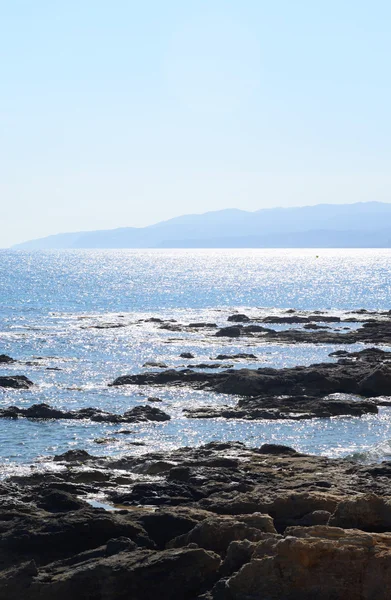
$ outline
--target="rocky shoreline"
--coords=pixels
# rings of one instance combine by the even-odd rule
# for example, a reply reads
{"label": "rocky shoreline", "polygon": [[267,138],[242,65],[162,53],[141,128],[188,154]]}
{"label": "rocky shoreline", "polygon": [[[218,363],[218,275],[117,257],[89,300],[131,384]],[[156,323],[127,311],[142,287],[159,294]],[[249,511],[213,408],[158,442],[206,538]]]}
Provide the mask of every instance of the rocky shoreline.
{"label": "rocky shoreline", "polygon": [[[240,442],[215,441],[198,447],[185,447],[165,452],[151,452],[138,456],[130,451],[121,457],[93,456],[79,448],[53,457],[42,471],[35,465],[26,476],[12,476],[0,483],[0,598],[7,600],[153,600],[366,600],[389,600],[391,585],[391,462],[363,465],[352,460],[302,454],[284,445],[265,444],[252,448]],[[235,396],[236,405],[196,405],[183,410],[184,417],[195,419],[296,420],[377,414],[379,407],[391,404],[391,353],[375,345],[391,345],[391,312],[360,311],[342,316],[291,311],[255,318],[239,312],[228,316],[224,327],[208,321],[185,324],[153,317],[143,321],[160,330],[200,334],[206,343],[220,342],[228,349],[202,360],[191,352],[181,352],[180,358],[195,361],[172,369],[160,360],[147,360],[141,372],[121,375],[106,384],[108,389],[151,387],[185,388]],[[42,402],[25,407],[15,404],[0,408],[0,419],[9,419],[11,428],[15,419],[89,421],[106,424],[168,422],[172,415],[152,405],[161,399],[149,396],[147,403],[118,413],[90,407],[67,411]],[[238,340],[246,344],[336,344],[344,347],[328,354],[331,361],[287,368],[253,367],[258,355],[238,347]],[[27,391],[36,386],[26,375],[8,374],[0,377],[0,388]],[[130,324],[112,322],[81,326],[109,333]],[[2,353],[0,360],[4,367],[22,368],[24,364]],[[345,346],[358,343],[360,349],[350,353]],[[252,368],[241,368],[242,361],[249,361]]]}
{"label": "rocky shoreline", "polygon": [[[184,448],[168,453],[151,453],[143,456],[118,459],[90,456],[84,451],[71,451],[53,459],[59,470],[11,478],[0,485],[0,597],[12,600],[80,599],[103,600],[147,600],[157,597],[165,599],[243,600],[268,598],[282,600],[310,599],[387,600],[391,583],[391,463],[365,466],[350,461],[303,455],[288,447],[272,445],[249,448],[238,442],[214,442],[198,448]],[[91,506],[91,498],[100,498],[108,510]]]}

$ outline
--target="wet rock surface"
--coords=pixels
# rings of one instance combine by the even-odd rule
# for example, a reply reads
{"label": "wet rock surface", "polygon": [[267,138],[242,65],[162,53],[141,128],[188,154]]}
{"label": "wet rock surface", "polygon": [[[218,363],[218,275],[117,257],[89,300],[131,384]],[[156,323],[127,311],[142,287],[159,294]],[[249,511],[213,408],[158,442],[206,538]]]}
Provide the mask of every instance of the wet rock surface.
{"label": "wet rock surface", "polygon": [[[77,420],[86,419],[97,422],[118,423],[132,423],[150,421],[166,421],[170,419],[170,416],[159,409],[148,405],[142,406],[137,406],[121,415],[110,413],[94,408],[88,408],[71,411],[65,411],[51,407],[50,405],[44,403],[33,405],[27,408],[20,408],[17,406],[10,406],[4,409],[0,409],[0,418],[7,418],[16,419],[22,417],[32,419],[64,419]],[[152,402],[158,402],[158,399],[152,399]]]}
{"label": "wet rock surface", "polygon": [[[349,330],[345,332],[337,331],[330,329],[325,330],[324,328],[312,330],[304,329],[287,329],[277,331],[271,328],[254,325],[238,325],[230,327],[225,327],[217,331],[215,335],[218,337],[250,337],[254,338],[255,334],[260,334],[260,338],[264,342],[302,343],[325,344],[353,344],[357,343],[376,344],[391,344],[391,324],[390,320],[384,321],[371,320],[363,323],[361,327],[355,330]],[[282,321],[277,320],[273,316],[272,320],[264,319],[262,322],[266,324],[271,324],[292,323],[292,321],[287,321],[288,317]],[[306,317],[294,321],[295,323],[306,324],[310,325],[313,322]],[[336,322],[332,320],[326,320],[327,323]],[[345,322],[357,322],[350,319]],[[319,323],[325,319],[319,319]]]}
{"label": "wet rock surface", "polygon": [[219,418],[252,420],[269,419],[273,420],[290,419],[299,420],[311,418],[326,418],[338,416],[353,416],[360,417],[366,414],[378,414],[378,408],[373,401],[326,398],[321,399],[309,396],[287,396],[275,397],[271,396],[252,399],[241,399],[236,406],[216,409],[212,407],[201,407],[184,411],[188,418]]}
{"label": "wet rock surface", "polygon": [[[219,408],[209,407],[196,408],[186,412],[188,416],[200,418],[212,418],[216,417],[250,419],[268,419],[329,417],[341,415],[361,416],[365,414],[377,412],[376,397],[391,395],[391,353],[375,348],[370,348],[356,353],[338,352],[337,362],[314,364],[307,367],[299,367],[279,369],[266,368],[252,369],[228,369],[218,373],[197,372],[192,369],[175,370],[171,369],[158,373],[154,372],[118,377],[111,385],[152,385],[187,386],[222,393],[243,396],[234,407]],[[344,394],[356,396],[347,398],[332,397],[333,394]],[[363,400],[356,397],[372,398],[374,400]]]}
{"label": "wet rock surface", "polygon": [[[183,448],[165,453],[150,453],[143,456],[129,455],[119,459],[92,456],[82,450],[73,450],[55,458],[67,468],[12,478],[0,484],[0,597],[10,600],[85,599],[101,600],[166,598],[239,600],[256,599],[295,600],[301,598],[386,600],[391,582],[391,465],[361,465],[349,460],[303,455],[286,446],[266,444],[258,448],[249,448],[238,442],[213,442],[198,448]],[[122,505],[112,512],[89,505],[91,497],[99,497],[110,506],[121,500]]]}
{"label": "wet rock surface", "polygon": [[34,385],[32,381],[25,376],[21,375],[15,375],[11,376],[0,376],[0,387],[8,388],[21,389],[28,389]]}
{"label": "wet rock surface", "polygon": [[13,358],[5,354],[0,354],[0,364],[11,364],[15,362],[16,362]]}

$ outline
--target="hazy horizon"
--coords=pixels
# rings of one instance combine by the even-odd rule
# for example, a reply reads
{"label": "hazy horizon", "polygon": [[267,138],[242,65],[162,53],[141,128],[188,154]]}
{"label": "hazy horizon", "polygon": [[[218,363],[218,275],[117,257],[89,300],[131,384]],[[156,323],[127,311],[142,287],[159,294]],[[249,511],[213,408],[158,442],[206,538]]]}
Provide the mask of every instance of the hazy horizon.
{"label": "hazy horizon", "polygon": [[245,0],[241,4],[219,1],[203,2],[171,0],[163,4],[153,0],[148,5],[120,0],[113,6],[103,2],[33,3],[22,0],[0,6],[0,39],[2,91],[0,105],[2,124],[0,193],[3,207],[1,247],[61,232],[145,226],[185,214],[232,208],[254,211],[264,208],[372,201],[390,202],[391,196],[389,107],[391,86],[386,76],[391,42],[388,29],[391,6],[383,0],[367,5],[333,0],[321,8],[306,0],[293,4],[285,0],[277,4]]}

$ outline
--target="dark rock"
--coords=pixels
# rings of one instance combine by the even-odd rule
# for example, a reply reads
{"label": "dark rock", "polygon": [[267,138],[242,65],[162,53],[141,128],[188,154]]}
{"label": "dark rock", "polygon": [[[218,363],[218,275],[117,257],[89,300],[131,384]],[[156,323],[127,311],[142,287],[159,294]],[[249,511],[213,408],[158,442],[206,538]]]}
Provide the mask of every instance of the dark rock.
{"label": "dark rock", "polygon": [[193,487],[183,483],[175,482],[151,483],[148,482],[144,483],[137,483],[133,488],[131,492],[114,492],[110,493],[111,501],[115,504],[133,506],[137,505],[168,506],[175,506],[185,504],[192,501],[199,500],[202,496],[202,492],[197,491]]}
{"label": "dark rock", "polygon": [[298,315],[296,316],[267,316],[261,321],[265,323],[276,324],[291,324],[310,323],[310,319],[307,317],[303,317]]}
{"label": "dark rock", "polygon": [[242,333],[242,328],[237,326],[233,326],[231,327],[227,327],[223,328],[218,331],[214,334],[218,337],[240,337]]}
{"label": "dark rock", "polygon": [[[368,354],[364,353],[356,353],[355,360],[347,364],[329,363],[314,364],[307,367],[300,367],[277,369],[268,368],[252,369],[228,369],[219,373],[202,373],[188,369],[177,371],[173,369],[157,373],[145,373],[119,377],[111,385],[135,384],[140,385],[184,385],[204,389],[210,389],[216,392],[238,395],[259,397],[262,407],[273,407],[269,400],[273,396],[273,406],[277,407],[275,400],[278,396],[286,396],[298,405],[297,398],[309,397],[318,398],[337,393],[352,394],[374,397],[391,393],[391,363],[388,359],[389,352],[373,365],[373,353]],[[347,401],[331,399],[326,401],[328,406],[320,406],[319,411],[326,414],[353,414],[363,412],[376,412],[376,408],[371,408],[370,404],[361,405],[351,401],[348,413],[341,413],[340,408]],[[308,410],[304,406],[299,410]]]}
{"label": "dark rock", "polygon": [[14,359],[9,356],[5,354],[0,354],[0,363],[3,364],[8,364],[16,362]]}
{"label": "dark rock", "polygon": [[230,364],[212,363],[201,363],[197,364],[191,364],[187,365],[187,368],[191,369],[192,368],[203,369],[207,369],[230,368],[234,365]]}
{"label": "dark rock", "polygon": [[191,323],[187,326],[190,328],[215,328],[217,327],[216,323],[212,323],[194,322],[196,323]]}
{"label": "dark rock", "polygon": [[362,416],[369,413],[377,414],[378,409],[375,403],[369,400],[361,401],[342,399],[303,397],[296,396],[291,397],[274,396],[240,400],[234,408],[222,408],[216,409],[206,406],[198,408],[185,410],[186,416],[190,418],[217,418],[221,417],[229,419],[260,420],[264,419],[273,420],[290,419],[295,420],[346,415],[355,416]]}
{"label": "dark rock", "polygon": [[68,492],[54,489],[49,489],[38,503],[39,506],[50,512],[66,512],[83,509],[87,507],[87,504],[83,501],[78,499]]}
{"label": "dark rock", "polygon": [[53,461],[74,462],[80,463],[85,462],[93,458],[87,451],[80,449],[76,449],[74,450],[70,450],[60,455],[56,455],[53,457]]}
{"label": "dark rock", "polygon": [[136,518],[140,524],[147,533],[150,539],[153,540],[159,549],[163,549],[170,540],[185,534],[195,527],[200,519],[197,515],[197,511],[191,509],[185,512],[174,507],[169,508],[159,509],[153,512],[145,512],[138,515],[136,513]]}
{"label": "dark rock", "polygon": [[375,494],[365,494],[344,499],[338,505],[334,513],[330,518],[329,523],[331,526],[342,527],[348,529],[354,528],[372,532],[378,532],[391,531],[391,499],[379,497]]}
{"label": "dark rock", "polygon": [[[254,528],[239,520],[239,516],[235,519],[231,518],[215,517],[200,522],[188,533],[174,539],[168,543],[168,547],[175,548],[186,546],[191,543],[195,543],[202,548],[220,553],[225,553],[229,545],[233,541],[243,540],[256,541],[263,539],[262,532],[259,527]],[[264,526],[263,531],[275,532],[273,521],[268,515],[261,515],[264,519]]]}
{"label": "dark rock", "polygon": [[241,359],[258,360],[256,356],[254,354],[250,353],[239,353],[235,354],[220,354],[213,359],[214,360],[228,360]]}
{"label": "dark rock", "polygon": [[91,326],[87,328],[102,329],[113,329],[122,328],[126,326],[125,324],[121,323],[101,323],[103,324],[99,324],[92,326]]}
{"label": "dark rock", "polygon": [[33,600],[70,600],[104,599],[111,600],[151,600],[157,598],[161,600],[193,600],[206,588],[214,583],[221,562],[219,555],[196,548],[184,548],[155,552],[140,550],[129,552],[121,552],[113,556],[86,560],[81,556],[78,562],[71,565],[58,563],[44,569],[31,585],[31,592]]}
{"label": "dark rock", "polygon": [[143,367],[150,367],[166,369],[167,367],[166,363],[160,362],[149,361],[145,363],[144,362]]}
{"label": "dark rock", "polygon": [[19,389],[28,389],[34,385],[32,381],[25,376],[19,375],[13,376],[0,376],[0,387]]}
{"label": "dark rock", "polygon": [[124,551],[132,551],[138,548],[136,543],[127,537],[121,536],[122,537],[110,539],[107,543],[106,548],[106,556],[112,556]]}
{"label": "dark rock", "polygon": [[239,313],[235,314],[234,314],[228,317],[227,321],[232,322],[237,322],[241,323],[244,322],[248,322],[251,320],[247,315]]}
{"label": "dark rock", "polygon": [[127,411],[122,415],[107,413],[98,409],[92,408],[88,408],[72,411],[63,411],[59,409],[55,409],[45,403],[34,405],[26,409],[13,406],[4,409],[0,409],[0,418],[16,418],[23,417],[31,419],[60,419],[79,420],[88,419],[95,422],[118,423],[131,423],[151,421],[165,421],[170,420],[170,416],[159,409],[148,405],[142,406],[137,406]]}
{"label": "dark rock", "polygon": [[186,359],[193,359],[194,357],[194,355],[190,352],[184,352],[180,354],[180,357]]}
{"label": "dark rock", "polygon": [[124,421],[122,422],[132,422],[153,421],[157,421],[161,422],[170,420],[171,417],[158,408],[146,405],[144,406],[137,406],[130,410],[124,413],[123,417]]}
{"label": "dark rock", "polygon": [[298,455],[298,452],[294,449],[288,446],[277,444],[264,444],[259,448],[259,452],[263,454],[276,455],[287,455],[291,456]]}

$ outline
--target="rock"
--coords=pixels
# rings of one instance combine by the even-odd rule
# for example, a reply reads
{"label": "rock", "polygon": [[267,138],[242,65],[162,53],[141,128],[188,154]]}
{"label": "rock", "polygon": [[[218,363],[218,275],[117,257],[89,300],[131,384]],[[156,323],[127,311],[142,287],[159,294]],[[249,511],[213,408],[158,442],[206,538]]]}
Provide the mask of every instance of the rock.
{"label": "rock", "polygon": [[212,323],[194,322],[196,323],[191,323],[187,326],[190,328],[215,328],[217,327],[216,323]]}
{"label": "rock", "polygon": [[[231,575],[239,570],[244,564],[249,563],[256,547],[257,547],[257,543],[246,539],[238,541],[232,541],[229,545],[222,565],[220,571],[221,575],[224,577]],[[224,591],[225,585],[225,581],[221,587]],[[211,595],[210,598],[214,599]]]}
{"label": "rock", "polygon": [[14,359],[9,356],[5,354],[0,354],[0,363],[3,364],[8,364],[16,362]]}
{"label": "rock", "polygon": [[54,461],[63,462],[78,462],[82,463],[87,461],[93,458],[88,452],[82,449],[76,449],[74,450],[70,450],[60,455],[55,455],[53,458]]}
{"label": "rock", "polygon": [[155,403],[160,403],[163,401],[160,398],[156,397],[148,397],[147,400],[148,402]]}
{"label": "rock", "polygon": [[61,490],[49,489],[43,496],[42,500],[37,505],[50,512],[67,512],[76,510],[80,510],[87,507],[87,504],[83,501],[78,499],[70,493]]}
{"label": "rock", "polygon": [[240,337],[242,334],[242,328],[237,326],[233,326],[229,327],[225,327],[216,332],[216,337]]}
{"label": "rock", "polygon": [[156,407],[146,406],[137,406],[123,414],[123,422],[134,422],[153,421],[157,421],[161,422],[170,420],[171,417]]}
{"label": "rock", "polygon": [[256,356],[254,354],[248,353],[239,353],[235,354],[220,354],[213,359],[211,360],[232,360],[241,359],[258,360]]}
{"label": "rock", "polygon": [[107,543],[106,548],[106,556],[112,556],[124,551],[132,551],[137,549],[137,544],[130,539],[124,536],[120,536],[122,537],[110,539]]}
{"label": "rock", "polygon": [[174,482],[147,482],[145,483],[136,483],[130,492],[120,492],[114,491],[110,493],[111,500],[114,504],[126,506],[138,506],[142,505],[155,506],[175,506],[185,504],[193,501],[198,500],[202,497],[202,492],[198,492],[195,488],[184,483]]}
{"label": "rock", "polygon": [[303,317],[298,315],[296,316],[268,316],[261,320],[265,323],[276,324],[291,324],[310,323],[310,319],[307,317]]}
{"label": "rock", "polygon": [[391,368],[382,364],[380,367],[376,367],[359,382],[359,392],[363,395],[368,396],[391,395]]}
{"label": "rock", "polygon": [[254,399],[243,399],[238,401],[237,405],[231,408],[222,408],[216,409],[206,406],[194,409],[190,409],[183,411],[188,418],[218,418],[222,417],[228,419],[260,420],[264,419],[271,420],[280,420],[284,419],[299,420],[323,417],[323,418],[341,415],[362,416],[366,414],[377,414],[378,409],[374,401],[355,401],[357,400],[327,398],[321,399],[309,397],[290,397],[276,396],[262,397]]}
{"label": "rock", "polygon": [[175,332],[179,332],[182,331],[183,327],[184,326],[179,325],[179,324],[165,323],[161,325],[160,325],[159,329]]}
{"label": "rock", "polygon": [[[243,540],[256,541],[262,539],[262,529],[253,527],[238,519],[231,519],[215,517],[203,520],[199,523],[188,533],[171,540],[166,546],[173,548],[184,547],[191,543],[195,543],[202,548],[220,553],[225,553],[230,543],[235,540]],[[272,519],[266,515],[262,515],[263,519],[264,531],[271,531],[275,532]]]}
{"label": "rock", "polygon": [[29,599],[31,585],[33,580],[38,574],[37,567],[34,560],[30,560],[14,566],[7,570],[0,573],[0,596],[6,600],[12,600]]}
{"label": "rock", "polygon": [[[190,369],[176,370],[172,369],[157,373],[144,373],[119,377],[110,385],[123,385],[127,384],[146,385],[183,385],[201,389],[210,389],[216,392],[245,396],[257,396],[257,409],[276,408],[289,404],[294,412],[307,412],[309,402],[311,411],[313,411],[313,399],[324,397],[318,407],[318,416],[330,416],[342,414],[363,414],[367,412],[376,412],[376,407],[369,403],[361,404],[352,400],[333,398],[326,398],[331,394],[353,394],[368,397],[381,396],[391,392],[391,363],[388,352],[385,357],[377,354],[375,366],[372,353],[356,353],[353,360],[343,364],[335,363],[326,363],[314,364],[307,367],[299,367],[276,369],[269,368],[249,369],[227,369],[218,373],[200,373]],[[249,408],[247,403],[245,409]]]}
{"label": "rock", "polygon": [[328,525],[331,515],[330,511],[322,510],[316,510],[312,512],[305,515],[298,521],[298,525],[307,527],[311,526],[320,525]]}
{"label": "rock", "polygon": [[[340,598],[358,600],[386,600],[391,569],[391,533],[380,533],[390,528],[391,488],[391,462],[363,466],[351,460],[305,455],[281,444],[265,444],[255,449],[238,442],[215,441],[196,448],[188,447],[136,456],[130,453],[120,457],[97,457],[75,450],[56,457],[66,467],[45,472],[36,470],[0,483],[0,597],[9,600],[95,599],[148,600],[158,595],[169,598],[227,600],[270,599],[303,600]],[[83,499],[97,498],[108,506],[117,505],[114,512],[90,507]],[[346,530],[335,527],[336,523],[359,528]],[[383,584],[380,592],[376,586],[379,580]],[[191,590],[189,580],[197,579]],[[121,503],[133,508],[126,511]],[[213,569],[208,562],[212,555]]]}
{"label": "rock", "polygon": [[122,328],[126,326],[126,324],[120,323],[101,323],[101,324],[90,326],[86,328],[103,329],[113,329]]}
{"label": "rock", "polygon": [[234,365],[230,364],[212,363],[201,363],[197,364],[190,364],[186,367],[190,369],[194,368],[201,369],[207,369],[230,368]]}
{"label": "rock", "polygon": [[142,406],[137,406],[127,411],[122,415],[107,413],[99,409],[91,408],[87,408],[74,411],[63,411],[59,409],[55,409],[45,403],[37,404],[25,409],[13,406],[4,409],[0,409],[0,418],[12,418],[16,419],[22,417],[33,419],[58,419],[81,420],[87,419],[98,422],[115,423],[133,423],[151,421],[165,421],[170,420],[170,416],[159,409],[148,405]]}
{"label": "rock", "polygon": [[13,376],[0,376],[0,387],[19,389],[28,389],[34,385],[32,381],[25,376],[19,375]]}
{"label": "rock", "polygon": [[190,352],[184,352],[180,354],[180,357],[186,359],[193,359],[194,357],[194,355]]}
{"label": "rock", "polygon": [[140,525],[129,520],[128,516],[89,508],[80,510],[56,513],[48,512],[27,514],[22,510],[14,510],[3,525],[0,540],[0,565],[4,568],[23,561],[33,559],[38,566],[73,556],[81,552],[93,549],[105,544],[112,538],[124,536],[130,538],[139,546],[152,548],[154,545]]}
{"label": "rock", "polygon": [[159,362],[149,361],[145,363],[144,362],[143,367],[150,367],[166,369],[167,367],[167,365],[163,362]]}
{"label": "rock", "polygon": [[227,321],[232,322],[238,322],[240,323],[245,322],[249,322],[251,319],[246,315],[241,313],[237,313],[237,314],[230,315],[227,320]]}
{"label": "rock", "polygon": [[226,499],[221,493],[219,497],[212,495],[198,502],[202,508],[210,510],[216,513],[225,515],[250,514],[257,512],[268,515],[273,518],[275,527],[278,532],[283,532],[286,527],[299,524],[302,518],[316,511],[325,511],[331,514],[336,508],[341,497],[332,493],[316,491],[276,490],[271,496],[255,489],[253,492],[242,494],[230,494]]}
{"label": "rock", "polygon": [[347,498],[341,501],[336,508],[335,512],[330,518],[329,524],[333,526],[345,528],[355,528],[372,532],[378,532],[391,531],[391,498],[378,497],[376,494],[366,494]]}
{"label": "rock", "polygon": [[[157,598],[164,600],[193,600],[207,586],[214,582],[221,562],[219,556],[211,552],[195,548],[186,548],[153,552],[146,550],[139,550],[131,552],[121,552],[113,556],[84,559],[82,555],[78,562],[70,564],[55,564],[42,570],[31,584],[31,598],[35,600],[70,600],[102,599],[129,600],[150,600]],[[30,600],[26,596],[24,600]]]}
{"label": "rock", "polygon": [[298,452],[294,449],[288,446],[283,445],[279,444],[264,444],[259,448],[259,452],[263,454],[276,455],[284,455],[293,456],[298,455]]}
{"label": "rock", "polygon": [[390,569],[391,557],[391,536],[369,535],[358,531],[318,526],[309,528],[291,527],[283,539],[271,538],[258,542],[252,554],[251,560],[224,583],[221,598],[233,600],[261,599],[290,600],[326,600],[347,598],[351,600],[384,600],[388,598],[391,581]]}
{"label": "rock", "polygon": [[144,322],[158,323],[162,323],[165,321],[160,318],[155,317],[151,317],[149,318],[144,320]]}
{"label": "rock", "polygon": [[175,507],[157,509],[156,511],[147,513],[136,514],[136,519],[147,533],[149,537],[160,549],[164,549],[167,543],[174,538],[181,536],[187,533],[196,526],[199,521],[201,520],[197,511],[190,509],[186,512]]}

